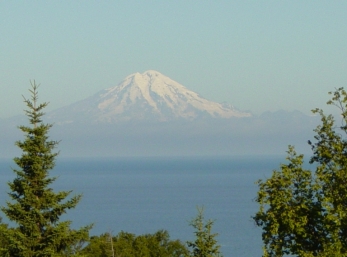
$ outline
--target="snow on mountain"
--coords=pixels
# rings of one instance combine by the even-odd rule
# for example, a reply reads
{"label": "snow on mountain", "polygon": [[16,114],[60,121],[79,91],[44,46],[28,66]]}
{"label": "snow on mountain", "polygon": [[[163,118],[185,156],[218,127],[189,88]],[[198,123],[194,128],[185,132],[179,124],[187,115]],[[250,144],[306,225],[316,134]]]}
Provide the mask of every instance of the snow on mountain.
{"label": "snow on mountain", "polygon": [[152,120],[167,121],[181,118],[192,120],[201,117],[226,118],[237,117],[250,117],[250,113],[238,111],[230,105],[216,103],[203,98],[196,93],[188,89],[182,85],[158,72],[153,70],[149,70],[141,74],[135,73],[128,76],[118,85],[101,91],[95,95],[71,105],[52,112],[49,116],[62,122],[73,122],[80,119],[87,119],[91,121],[100,121],[109,122],[131,120]]}

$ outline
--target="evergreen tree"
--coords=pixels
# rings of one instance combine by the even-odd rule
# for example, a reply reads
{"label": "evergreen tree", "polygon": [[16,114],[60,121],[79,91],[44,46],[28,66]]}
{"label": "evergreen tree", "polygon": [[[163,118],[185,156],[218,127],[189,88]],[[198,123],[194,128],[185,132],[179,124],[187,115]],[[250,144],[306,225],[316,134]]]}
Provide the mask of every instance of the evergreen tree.
{"label": "evergreen tree", "polygon": [[214,223],[212,220],[207,220],[207,222],[204,221],[204,214],[203,216],[204,209],[197,207],[198,213],[197,217],[192,220],[190,224],[196,231],[194,232],[196,237],[194,241],[188,241],[187,243],[188,247],[192,248],[190,255],[192,257],[221,257],[220,246],[218,244],[216,239],[217,233],[212,234],[212,227]]}
{"label": "evergreen tree", "polygon": [[1,249],[7,249],[8,247],[8,241],[4,236],[6,230],[7,232],[8,226],[9,225],[2,223],[2,219],[0,216],[0,251],[1,253]]}
{"label": "evergreen tree", "polygon": [[12,169],[17,176],[13,181],[8,183],[11,191],[9,194],[11,201],[7,202],[7,207],[2,207],[2,210],[11,222],[12,221],[16,227],[5,230],[3,234],[7,243],[6,248],[1,249],[1,256],[22,257],[50,257],[66,251],[79,242],[88,238],[89,231],[92,226],[88,226],[75,230],[70,229],[71,221],[59,221],[60,217],[69,209],[74,208],[79,202],[81,195],[74,196],[68,199],[67,198],[72,191],[65,191],[55,192],[49,187],[56,178],[49,176],[49,171],[53,169],[55,165],[55,159],[58,153],[53,152],[58,143],[57,141],[49,140],[48,133],[52,125],[42,123],[42,116],[45,114],[41,111],[47,106],[47,102],[38,104],[38,86],[34,82],[30,90],[31,94],[31,99],[23,98],[27,106],[26,114],[29,119],[29,126],[19,126],[20,130],[25,134],[25,140],[16,142],[16,144],[22,151],[21,157],[13,158],[18,168]]}
{"label": "evergreen tree", "polygon": [[333,97],[327,104],[334,105],[341,111],[342,123],[336,124],[335,118],[331,115],[325,115],[322,109],[316,109],[312,112],[319,114],[321,118],[321,123],[315,130],[314,142],[308,141],[312,149],[312,155],[310,159],[311,169],[303,168],[304,156],[296,153],[294,147],[290,146],[288,151],[287,164],[282,164],[279,171],[274,171],[271,177],[264,181],[258,180],[259,189],[256,201],[260,204],[260,208],[254,217],[255,223],[263,229],[264,256],[283,256],[288,254],[303,257],[311,257],[315,256],[326,257],[337,256],[342,257],[347,255],[347,140],[345,136],[347,132],[347,92],[341,88],[331,93]]}

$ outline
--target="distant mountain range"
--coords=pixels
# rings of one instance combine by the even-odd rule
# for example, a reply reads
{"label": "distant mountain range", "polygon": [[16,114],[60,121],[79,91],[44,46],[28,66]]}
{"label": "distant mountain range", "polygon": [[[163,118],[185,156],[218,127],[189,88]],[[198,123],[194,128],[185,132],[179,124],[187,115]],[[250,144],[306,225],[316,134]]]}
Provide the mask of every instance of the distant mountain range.
{"label": "distant mountain range", "polygon": [[[319,117],[308,116],[298,111],[289,112],[285,111],[267,112],[258,116],[237,109],[230,104],[222,104],[213,102],[201,97],[196,93],[156,71],[150,70],[141,74],[137,73],[131,74],[116,86],[101,91],[90,97],[59,109],[46,113],[43,121],[54,124],[50,134],[51,138],[55,140],[62,140],[59,147],[63,156],[73,157],[114,156],[152,156],[169,155],[173,156],[204,155],[227,155],[272,154],[284,154],[289,143],[298,147],[299,152],[311,150],[307,145],[307,140],[313,139],[313,130],[319,122]],[[14,146],[14,142],[22,138],[22,133],[15,127],[28,123],[23,115],[0,120],[0,158],[19,155],[18,149]]]}
{"label": "distant mountain range", "polygon": [[193,120],[201,118],[221,118],[226,119],[234,117],[251,117],[250,113],[237,110],[232,105],[216,103],[203,98],[196,93],[188,89],[182,85],[157,71],[151,70],[141,73],[135,73],[128,76],[120,83],[116,86],[103,90],[88,98],[49,113],[48,117],[53,120],[60,123],[69,123],[84,120],[88,120],[94,122],[106,122],[111,123],[116,122],[133,120],[154,121],[169,121],[181,119],[188,120]]}

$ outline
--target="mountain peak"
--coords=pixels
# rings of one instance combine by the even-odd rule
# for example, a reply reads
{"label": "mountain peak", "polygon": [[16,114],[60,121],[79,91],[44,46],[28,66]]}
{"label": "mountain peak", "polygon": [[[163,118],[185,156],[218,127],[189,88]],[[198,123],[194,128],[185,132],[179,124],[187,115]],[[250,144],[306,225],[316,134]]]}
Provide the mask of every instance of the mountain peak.
{"label": "mountain peak", "polygon": [[138,72],[133,73],[126,77],[126,78],[135,77],[166,77],[166,76],[157,71],[153,70],[148,70],[142,73]]}
{"label": "mountain peak", "polygon": [[75,113],[79,116],[89,116],[89,119],[96,121],[104,121],[109,122],[129,120],[153,120],[166,121],[176,119],[196,119],[200,117],[227,118],[252,116],[248,113],[242,112],[235,109],[231,106],[224,105],[210,101],[201,97],[196,93],[188,89],[177,82],[155,70],[149,70],[142,73],[134,73],[128,76],[120,83],[116,86],[103,90],[91,97],[76,103],[71,106],[74,111],[68,111],[68,113]]}
{"label": "mountain peak", "polygon": [[126,77],[123,81],[132,81],[137,84],[142,85],[150,85],[154,83],[159,83],[163,84],[167,83],[169,84],[174,82],[175,83],[173,80],[157,71],[153,70],[149,70],[142,73],[137,72],[130,75]]}
{"label": "mountain peak", "polygon": [[142,75],[155,76],[165,76],[159,72],[155,70],[148,70],[143,73],[142,74]]}

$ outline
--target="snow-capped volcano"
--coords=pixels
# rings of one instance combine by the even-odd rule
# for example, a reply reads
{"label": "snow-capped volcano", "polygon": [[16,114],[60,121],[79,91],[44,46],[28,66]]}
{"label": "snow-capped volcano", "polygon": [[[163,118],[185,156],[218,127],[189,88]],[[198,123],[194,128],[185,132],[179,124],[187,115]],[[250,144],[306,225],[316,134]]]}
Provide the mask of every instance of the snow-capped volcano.
{"label": "snow-capped volcano", "polygon": [[195,119],[201,117],[228,118],[235,117],[248,117],[251,113],[241,112],[229,105],[224,105],[207,100],[173,80],[156,71],[150,70],[141,74],[135,73],[128,76],[118,85],[101,91],[93,96],[66,107],[60,109],[52,113],[53,116],[65,117],[63,122],[73,122],[76,116],[87,118],[93,121],[104,121],[109,122],[134,119],[139,120],[157,120],[164,121],[182,118],[187,119]]}

